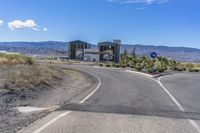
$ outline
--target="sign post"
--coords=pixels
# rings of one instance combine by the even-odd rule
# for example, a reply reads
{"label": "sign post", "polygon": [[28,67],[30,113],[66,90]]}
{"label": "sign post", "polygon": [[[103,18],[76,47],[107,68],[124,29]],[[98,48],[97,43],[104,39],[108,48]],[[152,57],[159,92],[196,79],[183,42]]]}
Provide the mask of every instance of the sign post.
{"label": "sign post", "polygon": [[154,70],[153,71],[155,64],[155,60],[157,57],[157,53],[156,52],[152,52],[151,55],[150,55],[153,60],[153,65],[152,74]]}
{"label": "sign post", "polygon": [[156,52],[152,52],[150,56],[152,56],[150,57],[154,59],[157,58],[157,53]]}

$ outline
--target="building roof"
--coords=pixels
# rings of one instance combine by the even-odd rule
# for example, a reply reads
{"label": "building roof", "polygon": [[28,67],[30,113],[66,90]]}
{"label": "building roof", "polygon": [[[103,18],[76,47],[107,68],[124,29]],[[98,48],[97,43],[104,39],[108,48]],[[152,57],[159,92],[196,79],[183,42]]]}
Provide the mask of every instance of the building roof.
{"label": "building roof", "polygon": [[76,41],[71,41],[68,43],[88,43],[80,40],[74,40]]}

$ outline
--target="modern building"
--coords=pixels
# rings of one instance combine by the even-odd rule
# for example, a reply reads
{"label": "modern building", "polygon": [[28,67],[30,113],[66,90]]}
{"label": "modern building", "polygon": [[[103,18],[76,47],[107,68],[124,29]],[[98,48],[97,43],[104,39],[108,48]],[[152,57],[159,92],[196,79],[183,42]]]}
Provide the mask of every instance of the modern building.
{"label": "modern building", "polygon": [[70,59],[72,59],[83,60],[84,58],[84,51],[85,49],[89,49],[91,48],[91,44],[89,44],[89,43],[78,40],[74,41],[69,42],[68,49],[68,55]]}
{"label": "modern building", "polygon": [[102,42],[98,43],[98,47],[100,54],[100,61],[111,61],[115,63],[119,63],[120,59],[120,51],[121,41],[119,40],[115,40],[112,42]]}
{"label": "modern building", "polygon": [[94,62],[99,62],[99,60],[100,56],[99,57],[100,53],[99,55],[99,50],[97,49],[85,49],[84,54],[84,59],[85,61]]}
{"label": "modern building", "polygon": [[91,49],[91,44],[78,40],[77,41],[73,41],[69,42],[68,51],[68,55],[70,59],[82,60],[94,62],[105,61],[110,61],[115,63],[119,63],[120,59],[120,52],[121,40],[115,40],[112,42],[102,42],[98,43],[98,45],[97,49]]}

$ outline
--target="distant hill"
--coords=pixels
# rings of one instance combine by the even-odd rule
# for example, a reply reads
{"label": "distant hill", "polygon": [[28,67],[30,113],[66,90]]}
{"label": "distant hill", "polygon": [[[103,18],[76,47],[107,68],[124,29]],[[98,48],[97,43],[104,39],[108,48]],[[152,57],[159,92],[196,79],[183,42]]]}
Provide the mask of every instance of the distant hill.
{"label": "distant hill", "polygon": [[51,55],[55,55],[59,52],[57,51],[67,51],[68,43],[66,42],[47,41],[43,41],[45,42],[0,42],[0,50],[2,50],[10,52],[19,52],[24,54],[33,55],[44,55],[48,56]]}
{"label": "distant hill", "polygon": [[156,53],[160,56],[164,56],[175,60],[182,61],[199,62],[200,62],[200,49],[193,48],[181,47],[173,47],[161,46],[143,45],[138,44],[134,45],[131,45],[125,44],[121,46],[121,53],[122,51],[123,53],[124,49],[128,49],[127,50],[130,54],[134,47],[136,47],[136,51],[137,55],[143,56],[147,56],[150,55],[151,52],[158,52]]}
{"label": "distant hill", "polygon": [[[172,47],[162,46],[142,45],[138,44],[134,45],[126,44],[122,44],[121,47],[121,52],[123,52],[125,48],[126,49],[127,49],[130,54],[134,47],[136,47],[136,51],[137,55],[142,56],[149,56],[152,51],[157,52],[159,56],[164,56],[180,61],[185,61],[200,62],[200,49],[191,48],[183,47]],[[0,42],[0,51],[3,50],[10,52],[19,52],[24,54],[33,55],[43,55],[50,56],[55,55],[59,53],[59,51],[66,51],[67,53],[68,43],[68,42],[47,41],[46,41],[42,42]],[[96,45],[92,45],[92,48],[96,48]]]}

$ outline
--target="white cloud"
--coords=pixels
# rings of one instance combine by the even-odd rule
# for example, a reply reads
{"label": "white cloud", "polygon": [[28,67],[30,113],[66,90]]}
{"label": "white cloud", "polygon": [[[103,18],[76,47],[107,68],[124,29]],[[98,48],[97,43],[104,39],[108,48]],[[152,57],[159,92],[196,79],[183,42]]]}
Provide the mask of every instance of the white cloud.
{"label": "white cloud", "polygon": [[148,5],[157,3],[158,4],[165,3],[169,0],[107,0],[110,2],[118,3],[122,4],[126,4],[137,3],[148,4]]}
{"label": "white cloud", "polygon": [[0,26],[2,26],[4,24],[3,20],[0,20]]}
{"label": "white cloud", "polygon": [[43,28],[43,31],[48,31],[48,29],[47,28]]}
{"label": "white cloud", "polygon": [[39,30],[38,26],[35,22],[34,20],[29,20],[23,21],[19,20],[15,20],[13,21],[8,23],[8,27],[12,30],[17,29],[28,29]]}

